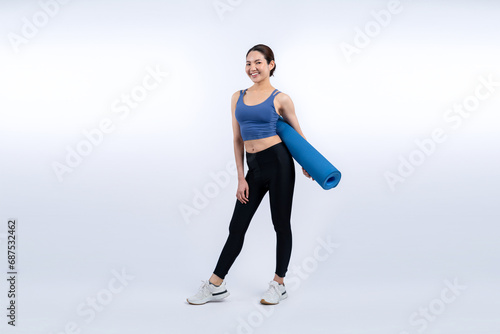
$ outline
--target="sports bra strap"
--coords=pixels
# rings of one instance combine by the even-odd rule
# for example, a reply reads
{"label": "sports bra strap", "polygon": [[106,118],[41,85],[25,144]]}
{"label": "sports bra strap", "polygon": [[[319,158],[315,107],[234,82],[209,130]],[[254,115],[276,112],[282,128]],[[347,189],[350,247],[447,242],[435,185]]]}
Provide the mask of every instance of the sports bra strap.
{"label": "sports bra strap", "polygon": [[[275,89],[271,95],[273,97],[280,93],[281,92],[277,89]],[[240,96],[245,94],[248,88],[244,90],[240,90]]]}

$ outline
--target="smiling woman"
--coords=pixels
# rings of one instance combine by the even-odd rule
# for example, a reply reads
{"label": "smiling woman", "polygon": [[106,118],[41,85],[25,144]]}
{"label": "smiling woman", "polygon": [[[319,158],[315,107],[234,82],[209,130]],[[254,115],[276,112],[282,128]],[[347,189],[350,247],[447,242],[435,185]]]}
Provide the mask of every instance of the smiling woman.
{"label": "smiling woman", "polygon": [[[247,54],[247,58],[246,67],[247,71],[251,76],[252,78],[256,78],[259,73],[266,70],[266,65],[270,65],[272,62],[272,68],[269,72],[269,76],[274,76],[274,72],[276,68],[276,65],[274,59],[274,55],[271,49],[261,44],[259,44],[250,49]],[[255,69],[252,68],[252,56],[249,57],[250,52],[251,53],[255,51],[258,52],[253,54],[258,58],[253,59],[253,63],[255,64]]]}
{"label": "smiling woman", "polygon": [[[235,92],[232,97],[231,104],[234,149],[238,178],[237,199],[233,215],[229,227],[229,234],[213,273],[208,282],[204,282],[197,294],[187,299],[190,304],[203,304],[210,301],[222,299],[230,295],[223,280],[242,249],[245,234],[253,217],[265,194],[269,191],[271,214],[277,241],[276,254],[276,267],[273,280],[269,284],[268,290],[261,298],[261,304],[277,304],[287,297],[284,281],[290,259],[292,247],[291,217],[292,203],[295,180],[295,170],[293,158],[276,131],[277,120],[281,116],[303,137],[295,112],[293,103],[289,96],[271,86],[270,78],[274,73],[276,66],[273,52],[267,45],[259,44],[247,51],[245,71],[254,84],[249,88]],[[244,175],[244,151],[246,151],[248,173]],[[303,169],[304,175],[310,178],[309,174]]]}

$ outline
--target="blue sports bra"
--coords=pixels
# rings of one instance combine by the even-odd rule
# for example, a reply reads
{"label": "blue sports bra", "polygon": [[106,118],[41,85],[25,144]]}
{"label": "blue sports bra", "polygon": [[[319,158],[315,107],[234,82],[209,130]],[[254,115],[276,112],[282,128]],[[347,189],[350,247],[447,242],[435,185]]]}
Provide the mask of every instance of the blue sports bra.
{"label": "blue sports bra", "polygon": [[280,117],[276,111],[274,105],[274,97],[280,93],[276,88],[273,92],[265,101],[259,104],[251,106],[246,105],[243,101],[243,97],[247,89],[243,90],[240,90],[240,96],[237,102],[235,112],[235,116],[239,124],[242,138],[244,141],[269,137],[276,135],[276,125],[277,121]]}

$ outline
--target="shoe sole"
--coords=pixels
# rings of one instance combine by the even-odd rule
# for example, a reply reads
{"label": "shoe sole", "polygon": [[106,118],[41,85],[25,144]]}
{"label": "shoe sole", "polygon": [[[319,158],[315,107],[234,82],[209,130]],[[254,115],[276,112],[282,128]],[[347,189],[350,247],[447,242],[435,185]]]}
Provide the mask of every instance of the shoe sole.
{"label": "shoe sole", "polygon": [[279,304],[280,301],[285,299],[289,296],[288,295],[286,292],[280,299],[277,303],[273,303],[269,302],[264,299],[261,299],[260,303],[266,305],[275,305]]}
{"label": "shoe sole", "polygon": [[194,305],[203,305],[209,302],[214,301],[219,301],[229,296],[230,294],[231,293],[227,292],[226,293],[208,298],[209,299],[203,302],[195,303],[191,302],[187,299],[186,299],[189,304]]}
{"label": "shoe sole", "polygon": [[272,303],[268,302],[264,299],[261,299],[260,303],[266,305],[275,305],[279,304],[279,302],[277,303]]}

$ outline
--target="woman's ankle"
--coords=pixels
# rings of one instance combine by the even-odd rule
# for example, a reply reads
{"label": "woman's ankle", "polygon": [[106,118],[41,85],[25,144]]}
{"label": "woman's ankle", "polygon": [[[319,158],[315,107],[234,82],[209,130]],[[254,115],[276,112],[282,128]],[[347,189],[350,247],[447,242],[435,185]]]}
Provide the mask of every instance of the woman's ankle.
{"label": "woman's ankle", "polygon": [[221,280],[221,278],[214,274],[213,273],[209,280],[210,283],[216,286],[220,286],[222,284],[223,280],[222,278]]}
{"label": "woman's ankle", "polygon": [[284,277],[281,277],[276,274],[275,275],[275,276],[273,280],[277,282],[279,284],[284,285]]}

